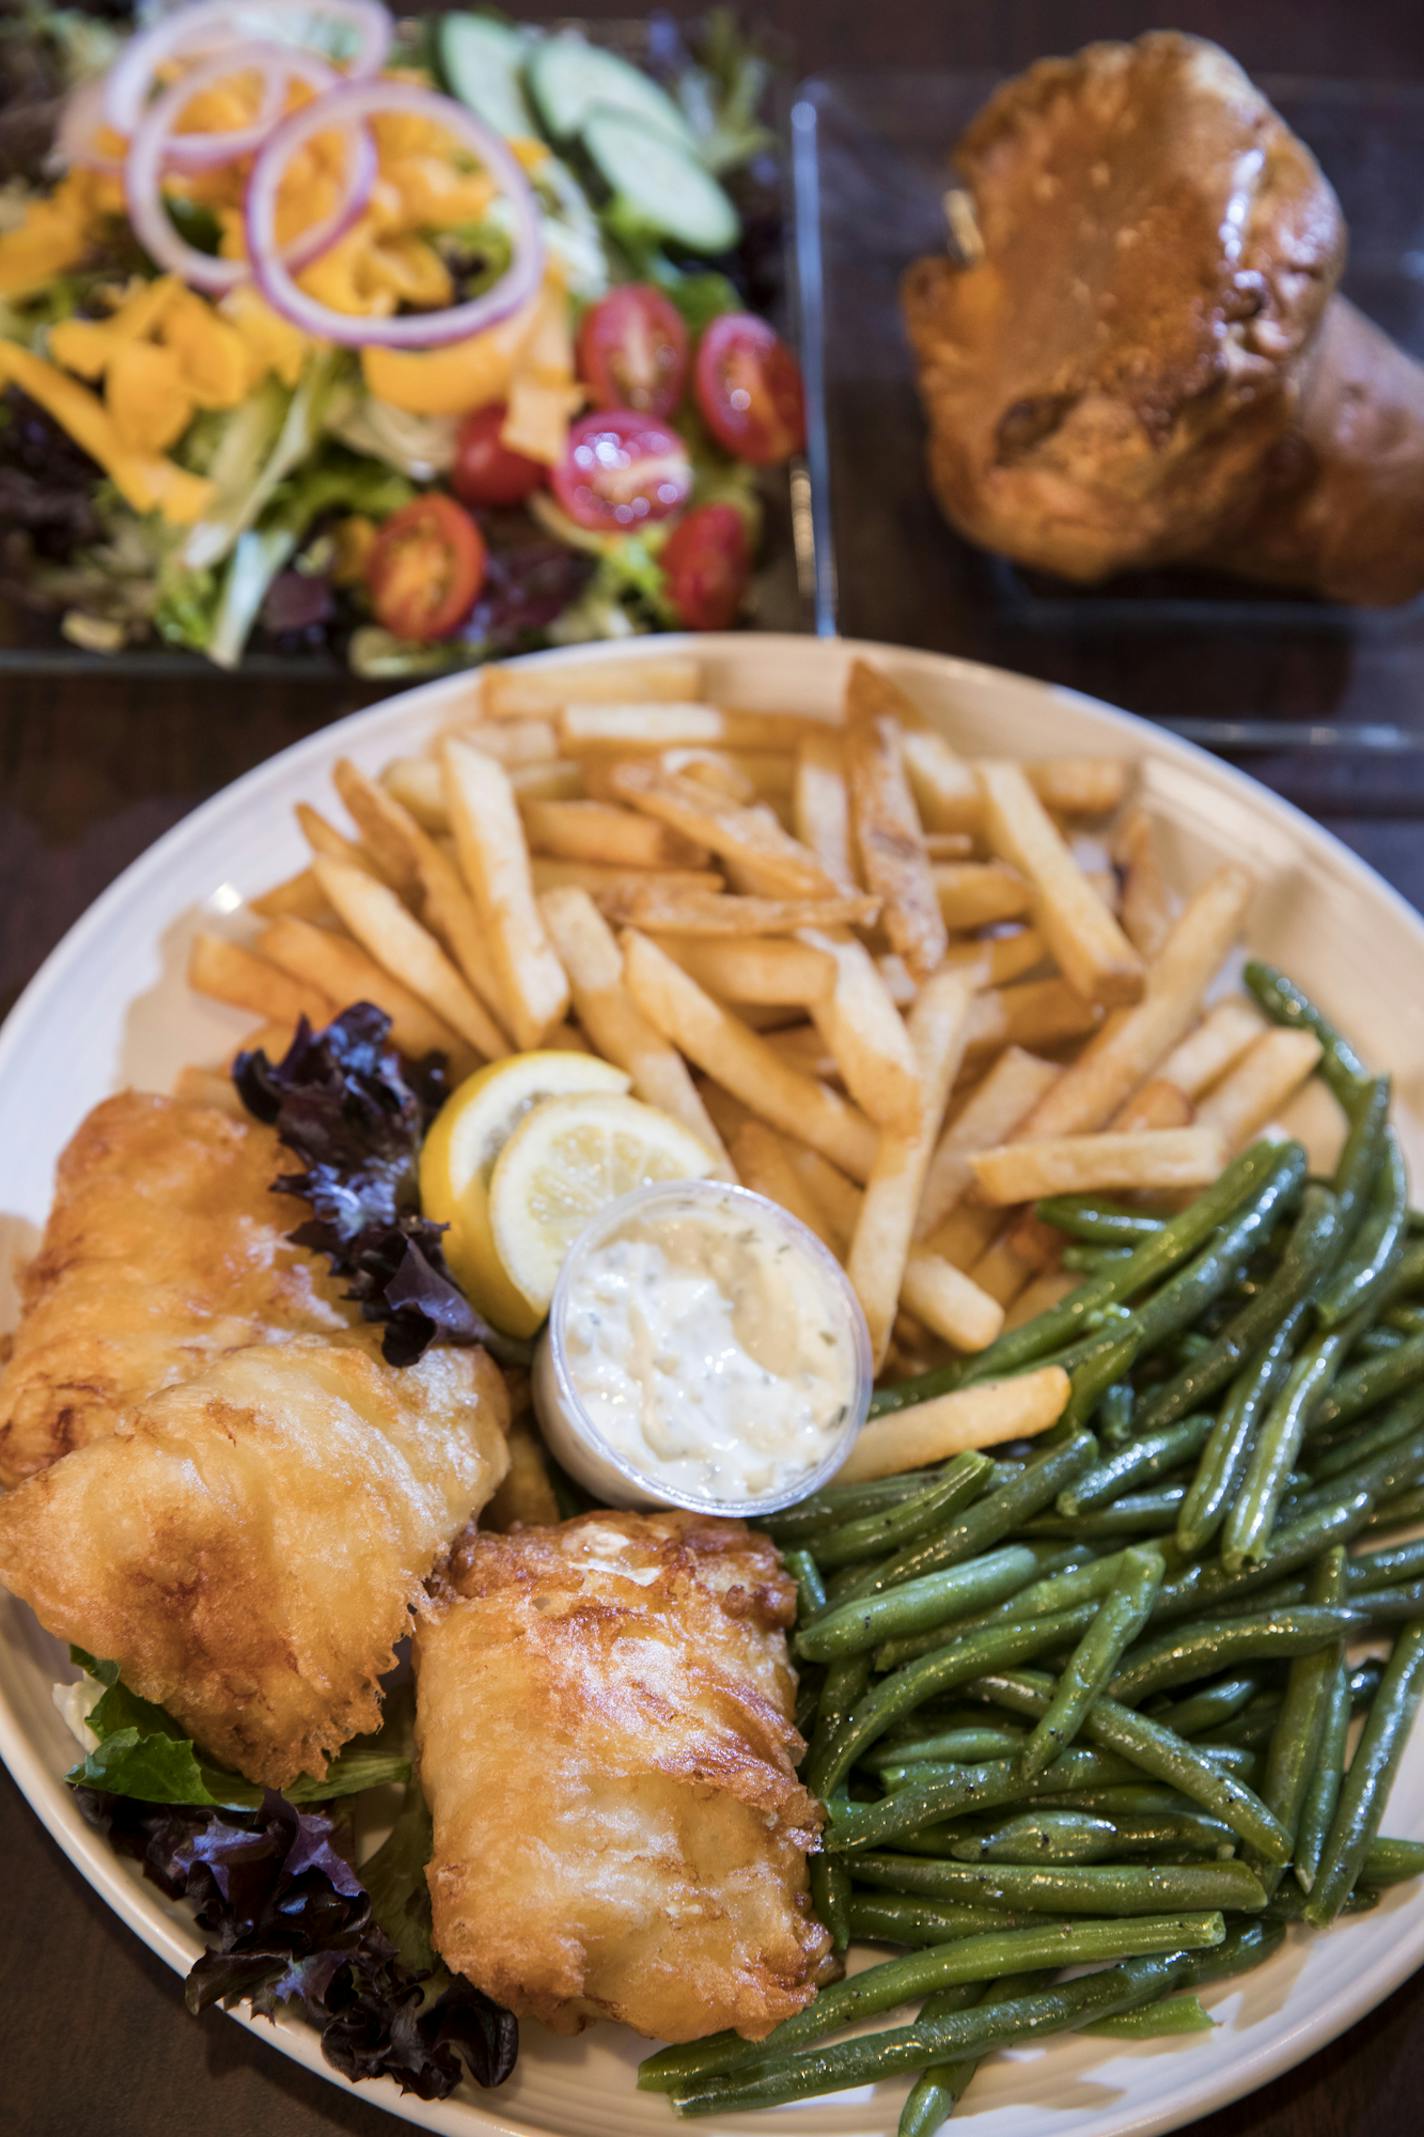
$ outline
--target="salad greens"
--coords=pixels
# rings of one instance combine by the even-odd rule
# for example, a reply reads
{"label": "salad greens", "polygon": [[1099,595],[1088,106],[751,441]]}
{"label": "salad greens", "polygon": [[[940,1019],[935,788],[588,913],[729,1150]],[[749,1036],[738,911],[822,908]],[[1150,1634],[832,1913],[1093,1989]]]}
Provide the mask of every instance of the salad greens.
{"label": "salad greens", "polygon": [[[0,194],[0,596],[55,615],[68,638],[100,651],[154,638],[233,668],[250,645],[343,652],[357,671],[387,679],[433,673],[549,644],[653,630],[685,621],[658,559],[671,522],[586,536],[543,489],[510,508],[475,509],[489,561],[483,584],[459,627],[410,637],[371,610],[371,590],[349,558],[414,497],[451,482],[462,422],[459,407],[389,396],[400,366],[308,340],[239,289],[218,301],[185,289],[151,347],[155,383],[139,397],[136,416],[202,508],[189,518],[139,506],[110,461],[91,458],[69,386],[117,407],[116,346],[143,336],[128,323],[164,279],[130,227],[119,183],[78,166],[53,189],[28,180]],[[769,302],[780,267],[766,241],[775,197],[763,111],[770,69],[728,10],[688,27],[655,17],[641,66],[569,29],[545,34],[491,13],[453,12],[399,25],[393,62],[519,141],[548,252],[567,294],[569,336],[599,299],[629,283],[649,284],[672,300],[694,344],[713,318]],[[462,303],[506,272],[512,239],[501,199],[487,213],[409,232]],[[672,420],[695,455],[694,504],[731,499],[758,525],[758,473],[705,435],[689,398]],[[118,49],[111,35],[54,26],[46,9],[45,66],[72,79],[96,78]],[[184,239],[206,253],[221,253],[229,207],[200,187],[163,196]],[[160,379],[174,347],[205,379],[173,437]],[[31,215],[55,252],[43,278],[15,274],[6,249]],[[221,382],[240,348],[252,379],[241,391]]]}

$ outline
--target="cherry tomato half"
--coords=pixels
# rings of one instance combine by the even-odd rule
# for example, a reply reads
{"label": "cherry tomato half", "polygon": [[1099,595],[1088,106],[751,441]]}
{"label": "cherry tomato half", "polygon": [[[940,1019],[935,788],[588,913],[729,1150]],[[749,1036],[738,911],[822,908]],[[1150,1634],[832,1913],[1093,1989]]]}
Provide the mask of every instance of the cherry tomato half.
{"label": "cherry tomato half", "polygon": [[474,508],[514,506],[525,501],[545,480],[546,470],[540,463],[502,444],[500,435],[507,416],[507,403],[499,402],[472,411],[463,421],[457,435],[451,483],[459,499]]}
{"label": "cherry tomato half", "polygon": [[758,466],[782,462],[803,446],[805,435],[804,390],[799,366],[792,350],[766,322],[750,314],[732,314],[716,317],[705,330],[697,352],[694,380],[698,408],[716,440],[733,456]]}
{"label": "cherry tomato half", "polygon": [[669,537],[660,555],[668,596],[681,624],[692,630],[719,630],[729,628],[737,619],[750,575],[750,550],[745,517],[729,503],[710,503],[690,512]]}
{"label": "cherry tomato half", "polygon": [[379,531],[367,567],[367,584],[377,621],[394,634],[409,641],[426,642],[450,636],[467,617],[484,583],[487,563],[486,545],[475,522],[461,506],[440,492],[432,492],[411,501],[386,520]]}
{"label": "cherry tomato half", "polygon": [[631,410],[615,409],[586,414],[571,426],[566,457],[552,472],[552,485],[559,504],[578,525],[599,532],[631,532],[676,512],[684,505],[692,487],[692,471],[686,447],[677,433],[661,422]]}
{"label": "cherry tomato half", "polygon": [[680,314],[665,293],[648,284],[629,284],[616,289],[589,310],[582,321],[577,344],[578,369],[598,409],[624,408],[661,417],[672,415],[684,395],[689,363],[688,331]]}

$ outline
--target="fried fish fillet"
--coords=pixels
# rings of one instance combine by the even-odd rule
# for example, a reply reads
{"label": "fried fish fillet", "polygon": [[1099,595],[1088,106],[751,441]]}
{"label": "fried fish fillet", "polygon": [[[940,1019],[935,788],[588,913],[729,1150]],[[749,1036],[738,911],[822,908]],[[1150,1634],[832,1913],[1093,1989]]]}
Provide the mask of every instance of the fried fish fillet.
{"label": "fried fish fillet", "polygon": [[771,1544],[739,1523],[681,1513],[595,1513],[556,1526],[472,1537],[454,1553],[448,1599],[418,1627],[417,1724],[421,1777],[435,1826],[430,1882],[436,1945],[447,1963],[508,2007],[571,2033],[592,2017],[615,2018],[656,2039],[689,2040],[728,2026],[755,2040],[809,2001],[829,1955],[829,1936],[810,1910],[805,1854],[818,1840],[820,1810],[795,1777],[794,1680],[783,1631],[794,1615],[794,1593]]}
{"label": "fried fish fillet", "polygon": [[108,1436],[74,1450],[0,1499],[0,1583],[29,1604],[48,1631],[118,1664],[125,1684],[166,1707],[206,1752],[255,1781],[281,1788],[303,1772],[319,1776],[339,1745],[379,1722],[378,1681],[425,1600],[425,1579],[501,1480],[506,1464],[507,1401],[499,1371],[482,1351],[433,1347],[413,1367],[393,1368],[357,1345],[299,1334],[211,1354],[195,1373],[120,1412]]}
{"label": "fried fish fillet", "polygon": [[11,1484],[112,1430],[127,1404],[194,1376],[221,1350],[300,1332],[329,1334],[374,1351],[379,1337],[359,1325],[320,1261],[285,1238],[301,1219],[297,1204],[272,1192],[272,1180],[290,1167],[272,1130],[203,1106],[186,1106],[164,1097],[126,1091],[92,1109],[59,1159],[54,1203],[40,1250],[21,1277],[22,1318],[9,1366],[0,1377],[0,1483]]}

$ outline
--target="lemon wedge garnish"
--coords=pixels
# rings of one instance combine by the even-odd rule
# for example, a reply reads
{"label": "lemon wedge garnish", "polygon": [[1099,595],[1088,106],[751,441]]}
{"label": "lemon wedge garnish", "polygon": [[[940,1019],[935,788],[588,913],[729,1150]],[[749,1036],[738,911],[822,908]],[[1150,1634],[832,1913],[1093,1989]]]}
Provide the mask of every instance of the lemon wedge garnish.
{"label": "lemon wedge garnish", "polygon": [[582,1093],[550,1098],[533,1108],[510,1134],[495,1163],[489,1186],[489,1219],[498,1260],[537,1321],[544,1316],[569,1247],[588,1223],[616,1200],[638,1188],[656,1183],[710,1176],[717,1162],[701,1140],[669,1115],[624,1094]]}
{"label": "lemon wedge garnish", "polygon": [[476,1308],[500,1330],[519,1337],[532,1334],[543,1319],[543,1309],[531,1303],[505,1272],[490,1229],[488,1188],[494,1165],[505,1143],[522,1119],[543,1100],[572,1093],[625,1093],[630,1080],[622,1070],[591,1054],[572,1050],[542,1050],[505,1057],[474,1073],[451,1094],[434,1122],[422,1149],[419,1184],[423,1214],[449,1227],[442,1242],[449,1267]]}

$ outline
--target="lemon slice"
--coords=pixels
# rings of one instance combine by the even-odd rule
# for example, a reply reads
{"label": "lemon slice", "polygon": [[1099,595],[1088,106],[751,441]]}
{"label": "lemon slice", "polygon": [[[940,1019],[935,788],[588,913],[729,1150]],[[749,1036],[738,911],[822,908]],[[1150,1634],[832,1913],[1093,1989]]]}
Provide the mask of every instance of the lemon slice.
{"label": "lemon slice", "polygon": [[579,1092],[612,1094],[628,1090],[629,1077],[612,1064],[580,1050],[541,1050],[504,1057],[472,1075],[454,1091],[441,1110],[423,1145],[419,1183],[423,1214],[450,1227],[442,1241],[449,1266],[473,1304],[498,1328],[518,1337],[532,1334],[543,1317],[510,1281],[502,1267],[489,1226],[488,1187],[494,1164],[507,1138],[530,1109],[551,1096]]}
{"label": "lemon slice", "polygon": [[640,1187],[666,1181],[710,1176],[716,1161],[701,1140],[667,1114],[625,1095],[581,1094],[548,1099],[531,1111],[510,1135],[494,1167],[489,1190],[489,1213],[495,1248],[506,1275],[541,1318],[547,1310],[566,1253],[585,1226],[613,1201]]}

